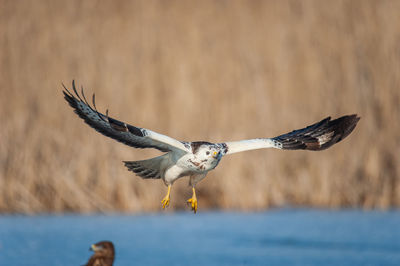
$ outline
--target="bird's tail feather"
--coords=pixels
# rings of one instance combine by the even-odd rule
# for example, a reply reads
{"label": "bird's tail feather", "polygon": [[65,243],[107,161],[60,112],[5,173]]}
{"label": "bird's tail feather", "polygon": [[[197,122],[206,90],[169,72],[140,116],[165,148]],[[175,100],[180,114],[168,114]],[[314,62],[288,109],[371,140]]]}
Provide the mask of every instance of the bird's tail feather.
{"label": "bird's tail feather", "polygon": [[165,170],[166,163],[168,154],[164,154],[164,155],[156,157],[151,159],[138,161],[124,161],[125,166],[127,167],[129,171],[131,171],[135,173],[139,176],[145,179],[160,179],[162,174]]}

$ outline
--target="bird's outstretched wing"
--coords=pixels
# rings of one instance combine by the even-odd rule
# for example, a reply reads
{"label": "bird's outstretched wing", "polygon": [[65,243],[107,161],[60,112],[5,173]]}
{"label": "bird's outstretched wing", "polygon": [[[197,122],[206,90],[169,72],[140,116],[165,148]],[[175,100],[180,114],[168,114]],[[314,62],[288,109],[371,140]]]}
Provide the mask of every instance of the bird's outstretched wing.
{"label": "bird's outstretched wing", "polygon": [[112,118],[108,116],[108,109],[105,115],[97,111],[95,103],[95,96],[93,93],[93,107],[90,106],[82,90],[81,95],[77,92],[74,80],[72,83],[72,88],[75,94],[71,93],[63,84],[64,90],[64,97],[77,114],[89,125],[99,132],[107,136],[130,146],[137,148],[155,148],[161,151],[166,152],[180,150],[184,152],[190,152],[190,147],[186,147],[183,143],[170,137],[154,132],[150,130],[133,126]]}
{"label": "bird's outstretched wing", "polygon": [[303,149],[304,150],[315,150],[313,151],[322,150],[328,148],[334,144],[339,142],[350,134],[356,126],[360,118],[355,114],[351,115],[343,116],[334,120],[328,117],[319,122],[302,129],[292,131],[292,132],[272,138],[263,138],[229,142],[225,143],[227,148],[226,154],[230,154],[243,151],[265,148],[273,148],[291,150]]}

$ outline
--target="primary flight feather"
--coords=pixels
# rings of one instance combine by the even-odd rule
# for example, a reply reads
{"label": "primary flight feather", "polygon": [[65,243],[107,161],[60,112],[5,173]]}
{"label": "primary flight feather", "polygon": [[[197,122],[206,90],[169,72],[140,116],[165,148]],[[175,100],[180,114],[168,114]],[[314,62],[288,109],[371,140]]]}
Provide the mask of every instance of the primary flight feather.
{"label": "primary flight feather", "polygon": [[135,148],[154,148],[166,153],[151,159],[139,161],[125,161],[125,166],[131,171],[144,178],[162,179],[168,187],[168,192],[161,202],[164,209],[169,205],[171,187],[176,179],[186,176],[190,176],[189,182],[192,187],[193,195],[188,201],[193,211],[197,213],[197,200],[195,190],[196,184],[200,181],[212,170],[217,166],[223,156],[238,152],[266,148],[273,148],[287,150],[296,150],[300,149],[316,151],[326,149],[348,136],[355,128],[360,118],[356,114],[343,116],[334,120],[329,117],[307,127],[272,138],[262,138],[220,143],[213,143],[202,141],[190,142],[180,141],[144,128],[133,126],[115,119],[108,116],[108,109],[105,114],[96,111],[95,96],[92,97],[93,107],[88,103],[82,89],[80,95],[77,91],[73,80],[72,85],[73,94],[64,86],[64,97],[77,114],[89,125],[102,134]]}

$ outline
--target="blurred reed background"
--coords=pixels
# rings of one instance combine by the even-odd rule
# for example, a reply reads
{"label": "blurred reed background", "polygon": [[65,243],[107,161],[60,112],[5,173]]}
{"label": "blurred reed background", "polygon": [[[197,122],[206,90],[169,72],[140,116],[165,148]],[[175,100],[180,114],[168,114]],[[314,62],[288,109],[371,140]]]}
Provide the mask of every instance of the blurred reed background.
{"label": "blurred reed background", "polygon": [[[87,95],[96,93],[98,110],[110,109],[110,115],[134,125],[145,127],[181,140],[205,140],[216,142],[259,137],[272,137],[310,124],[330,115],[336,117],[357,112],[362,118],[357,128],[345,141],[324,152],[261,150],[227,156],[198,186],[199,211],[209,208],[244,210],[261,210],[269,207],[291,205],[297,206],[387,208],[400,206],[400,120],[400,1],[77,1],[0,1],[0,213],[73,212],[100,212],[117,211],[130,212],[159,211],[166,188],[160,180],[144,180],[127,171],[121,161],[145,159],[161,153],[151,150],[136,150],[102,136],[79,119],[63,99],[61,81],[70,88],[72,79],[84,87]],[[173,186],[170,210],[187,208],[185,202],[192,195],[186,179],[181,179]]]}

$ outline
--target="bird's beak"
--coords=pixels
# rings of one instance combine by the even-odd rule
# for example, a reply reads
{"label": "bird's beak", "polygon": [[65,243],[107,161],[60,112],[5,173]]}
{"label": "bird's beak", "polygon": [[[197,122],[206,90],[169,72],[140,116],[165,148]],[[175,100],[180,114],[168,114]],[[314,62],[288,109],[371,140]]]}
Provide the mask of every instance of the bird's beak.
{"label": "bird's beak", "polygon": [[95,251],[94,252],[98,250],[98,247],[94,244],[92,244],[89,250],[91,251]]}

